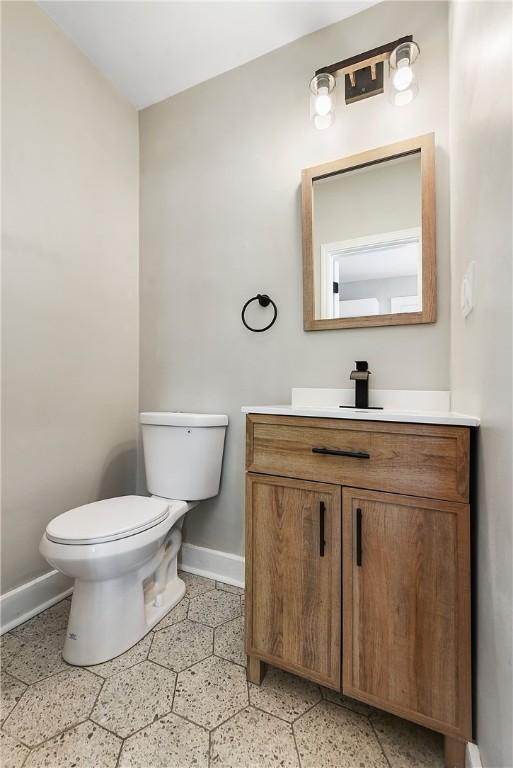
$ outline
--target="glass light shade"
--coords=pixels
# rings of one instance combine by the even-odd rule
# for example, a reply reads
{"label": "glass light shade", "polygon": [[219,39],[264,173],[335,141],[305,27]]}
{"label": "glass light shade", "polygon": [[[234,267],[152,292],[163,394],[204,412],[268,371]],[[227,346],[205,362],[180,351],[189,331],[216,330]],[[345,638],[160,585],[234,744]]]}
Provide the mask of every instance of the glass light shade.
{"label": "glass light shade", "polygon": [[327,128],[332,124],[335,118],[335,87],[336,83],[335,78],[330,74],[324,72],[313,77],[310,83],[310,117],[315,127],[320,130]]}
{"label": "glass light shade", "polygon": [[418,92],[418,83],[415,68],[415,62],[420,52],[418,45],[414,41],[401,44],[395,48],[390,57],[389,62],[389,78],[388,89],[389,97],[392,103],[397,106],[403,106],[410,103],[414,99]]}
{"label": "glass light shade", "polygon": [[411,84],[414,78],[414,74],[406,59],[404,59],[398,64],[398,68],[393,77],[393,83],[395,90],[402,91],[408,88]]}

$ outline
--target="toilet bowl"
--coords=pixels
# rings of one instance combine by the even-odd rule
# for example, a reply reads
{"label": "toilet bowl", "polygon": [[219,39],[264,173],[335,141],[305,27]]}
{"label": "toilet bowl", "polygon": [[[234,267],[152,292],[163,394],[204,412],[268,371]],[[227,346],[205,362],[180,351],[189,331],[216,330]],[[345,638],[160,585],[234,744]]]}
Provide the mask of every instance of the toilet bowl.
{"label": "toilet bowl", "polygon": [[141,639],[185,594],[185,584],[177,573],[177,558],[181,546],[184,515],[202,500],[217,495],[219,489],[227,416],[221,415],[150,412],[140,414],[147,482],[151,497],[126,496],[95,502],[67,511],[50,521],[40,543],[40,552],[54,568],[75,579],[70,614],[62,656],[68,663],[81,666],[102,663],[126,651]]}

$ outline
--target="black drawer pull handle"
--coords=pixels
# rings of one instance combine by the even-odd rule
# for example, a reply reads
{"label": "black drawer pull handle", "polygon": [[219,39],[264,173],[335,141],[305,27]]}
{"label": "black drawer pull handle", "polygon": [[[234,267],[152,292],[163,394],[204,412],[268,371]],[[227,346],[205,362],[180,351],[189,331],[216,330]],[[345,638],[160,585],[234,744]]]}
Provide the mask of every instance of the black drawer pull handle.
{"label": "black drawer pull handle", "polygon": [[359,508],[357,508],[356,513],[356,565],[361,568],[362,565],[362,510]]}
{"label": "black drawer pull handle", "polygon": [[320,527],[319,531],[320,551],[320,557],[324,557],[325,549],[325,505],[324,501],[320,501],[320,514],[319,523]]}
{"label": "black drawer pull handle", "polygon": [[367,452],[355,451],[348,451],[342,450],[332,449],[321,447],[312,447],[312,453],[327,455],[343,456],[361,459],[369,459],[371,455]]}

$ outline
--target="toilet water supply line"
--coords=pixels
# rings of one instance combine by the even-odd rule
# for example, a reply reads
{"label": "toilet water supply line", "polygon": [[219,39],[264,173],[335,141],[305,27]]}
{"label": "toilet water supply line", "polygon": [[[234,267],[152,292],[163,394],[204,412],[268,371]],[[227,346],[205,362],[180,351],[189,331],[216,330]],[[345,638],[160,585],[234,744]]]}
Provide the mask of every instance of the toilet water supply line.
{"label": "toilet water supply line", "polygon": [[162,597],[167,584],[167,573],[170,564],[177,555],[180,549],[182,538],[182,532],[177,525],[169,533],[160,551],[163,552],[162,560],[155,572],[155,591],[154,606],[159,608],[162,604]]}

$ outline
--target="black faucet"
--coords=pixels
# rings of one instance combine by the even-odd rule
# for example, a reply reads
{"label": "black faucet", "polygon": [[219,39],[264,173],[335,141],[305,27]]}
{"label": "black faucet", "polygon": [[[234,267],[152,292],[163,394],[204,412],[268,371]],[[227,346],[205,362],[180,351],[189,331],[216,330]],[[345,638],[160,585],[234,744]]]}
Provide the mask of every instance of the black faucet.
{"label": "black faucet", "polygon": [[350,376],[350,380],[355,380],[355,408],[366,409],[369,407],[368,402],[368,387],[370,371],[368,369],[368,361],[356,361],[356,369],[351,372]]}

